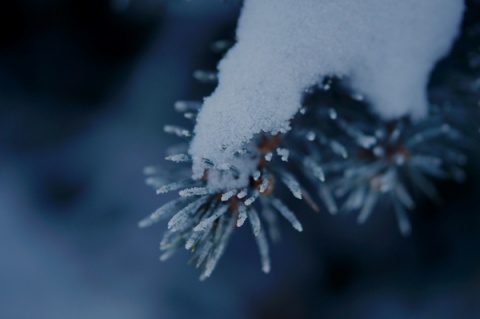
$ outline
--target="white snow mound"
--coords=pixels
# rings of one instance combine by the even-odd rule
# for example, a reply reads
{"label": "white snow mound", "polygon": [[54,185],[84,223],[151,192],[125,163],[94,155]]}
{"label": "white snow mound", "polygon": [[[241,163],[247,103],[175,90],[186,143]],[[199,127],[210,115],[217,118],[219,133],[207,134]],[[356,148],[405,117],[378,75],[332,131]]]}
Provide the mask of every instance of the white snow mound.
{"label": "white snow mound", "polygon": [[[418,118],[426,115],[427,109],[426,87],[430,73],[436,62],[448,52],[458,32],[464,7],[462,0],[245,0],[237,29],[237,43],[219,64],[219,84],[211,96],[206,98],[198,118],[194,137],[189,152],[196,158],[207,158],[219,164],[231,161],[232,154],[257,133],[283,131],[289,129],[289,121],[299,108],[304,89],[322,80],[325,75],[342,75],[349,79],[349,85],[363,96],[382,117],[391,118],[408,115]],[[202,161],[194,161],[194,177],[199,178],[203,172]]]}

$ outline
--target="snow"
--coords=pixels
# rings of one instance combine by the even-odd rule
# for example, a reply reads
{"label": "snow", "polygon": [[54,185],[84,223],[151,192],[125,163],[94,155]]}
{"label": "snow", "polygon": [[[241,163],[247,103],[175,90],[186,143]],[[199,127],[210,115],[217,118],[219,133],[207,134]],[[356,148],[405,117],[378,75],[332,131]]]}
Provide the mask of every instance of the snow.
{"label": "snow", "polygon": [[[448,53],[459,29],[464,6],[462,0],[361,0],[245,0],[237,29],[237,43],[227,54],[218,67],[218,86],[211,96],[207,97],[199,114],[193,140],[189,152],[194,159],[208,158],[214,163],[220,165],[231,162],[233,154],[260,132],[286,132],[289,128],[289,120],[299,110],[302,95],[305,89],[319,82],[326,75],[341,75],[357,93],[364,97],[376,112],[387,119],[408,115],[419,119],[427,114],[426,86],[432,69],[437,61]],[[194,160],[193,169],[195,178],[201,178],[205,164],[198,160]]]}

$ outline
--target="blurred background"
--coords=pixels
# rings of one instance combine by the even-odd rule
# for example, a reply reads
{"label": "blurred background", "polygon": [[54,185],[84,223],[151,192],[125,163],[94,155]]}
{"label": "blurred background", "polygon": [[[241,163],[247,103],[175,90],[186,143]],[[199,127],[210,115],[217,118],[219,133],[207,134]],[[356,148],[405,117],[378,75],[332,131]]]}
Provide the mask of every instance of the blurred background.
{"label": "blurred background", "polygon": [[[165,149],[176,141],[163,133],[163,125],[185,121],[173,111],[174,101],[181,99],[200,99],[212,90],[212,86],[199,84],[191,78],[195,69],[213,69],[219,58],[208,49],[212,41],[232,37],[240,6],[238,1],[84,0],[4,0],[0,6],[0,319],[111,318],[121,319],[190,318],[480,318],[480,165],[474,149],[467,167],[468,179],[466,184],[438,183],[444,201],[440,208],[425,200],[412,214],[413,234],[405,239],[399,234],[394,214],[389,211],[376,211],[366,224],[360,227],[352,215],[332,217],[325,212],[316,215],[308,207],[298,206],[298,214],[306,229],[302,234],[295,233],[286,224],[281,244],[272,246],[272,272],[265,276],[261,271],[257,249],[248,227],[238,229],[212,277],[203,283],[198,280],[199,271],[187,264],[189,255],[186,251],[163,263],[158,260],[158,244],[166,225],[161,223],[147,229],[138,229],[137,222],[172,197],[158,196],[144,184],[143,166],[163,163]],[[462,35],[451,56],[442,63],[432,79],[438,96],[446,92],[454,72],[473,72],[463,61],[467,54],[480,45],[479,2],[471,1]]]}

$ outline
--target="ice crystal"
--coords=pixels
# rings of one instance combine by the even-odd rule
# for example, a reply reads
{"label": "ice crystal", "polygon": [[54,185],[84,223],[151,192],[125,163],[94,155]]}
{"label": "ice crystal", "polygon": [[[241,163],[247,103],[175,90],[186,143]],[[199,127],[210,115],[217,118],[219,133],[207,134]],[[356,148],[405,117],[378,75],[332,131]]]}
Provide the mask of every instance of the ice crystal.
{"label": "ice crystal", "polygon": [[[247,162],[257,167],[248,178],[248,185],[244,187],[227,187],[218,182],[225,178],[239,178],[238,173],[232,165],[216,166],[207,159],[202,159],[208,167],[200,180],[187,179],[164,184],[161,172],[152,168],[144,169],[147,176],[147,183],[155,188],[158,195],[171,191],[178,191],[180,197],[164,205],[139,223],[139,227],[146,227],[169,217],[168,228],[160,244],[160,249],[164,251],[160,260],[166,260],[182,247],[193,252],[192,260],[199,267],[204,267],[200,278],[203,280],[211,275],[228,244],[235,225],[240,228],[248,218],[260,253],[262,269],[267,274],[270,270],[269,248],[264,223],[272,240],[279,240],[279,232],[276,215],[282,216],[298,231],[304,230],[295,215],[281,200],[275,197],[273,190],[277,182],[282,182],[295,198],[301,199],[306,192],[292,174],[286,168],[276,164],[285,160],[289,153],[287,149],[280,147],[281,138],[277,135],[273,136],[263,135],[257,138],[243,153],[237,155],[237,162]],[[176,154],[165,157],[179,165],[192,162],[193,158],[186,154]],[[188,103],[176,103],[176,109],[183,112],[195,111]],[[271,154],[269,161],[265,160],[266,154]],[[210,177],[214,176],[215,183],[210,183]],[[273,155],[273,149],[277,149],[277,157]],[[180,138],[188,135],[175,133]],[[177,131],[169,129],[165,131]],[[186,166],[187,171],[191,168]],[[258,213],[256,207],[260,208]]]}

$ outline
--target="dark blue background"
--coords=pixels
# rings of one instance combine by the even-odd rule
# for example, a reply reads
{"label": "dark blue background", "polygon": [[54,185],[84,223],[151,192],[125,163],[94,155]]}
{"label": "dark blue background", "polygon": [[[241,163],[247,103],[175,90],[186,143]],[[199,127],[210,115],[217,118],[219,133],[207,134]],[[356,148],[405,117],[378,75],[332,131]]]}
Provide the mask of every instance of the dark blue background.
{"label": "dark blue background", "polygon": [[158,197],[143,181],[142,168],[148,164],[162,164],[165,149],[175,141],[163,133],[163,124],[185,122],[173,110],[173,103],[180,99],[199,99],[213,88],[195,83],[191,76],[194,69],[212,69],[217,58],[207,49],[212,41],[231,36],[239,7],[238,2],[204,1],[115,0],[5,0],[0,8],[0,318],[32,318],[47,319],[80,318],[279,318],[480,318],[480,176],[477,156],[467,165],[469,178],[465,185],[439,184],[444,203],[440,208],[426,201],[412,214],[413,234],[407,238],[400,236],[392,211],[376,211],[366,225],[358,226],[353,215],[332,217],[325,212],[316,214],[300,204],[297,210],[306,230],[298,235],[285,224],[282,242],[272,248],[272,274],[261,274],[258,254],[248,226],[238,230],[212,278],[202,283],[198,281],[199,272],[187,263],[189,256],[185,251],[163,264],[158,261],[158,243],[166,226],[162,224],[143,230],[137,228],[137,222],[172,197]]}

